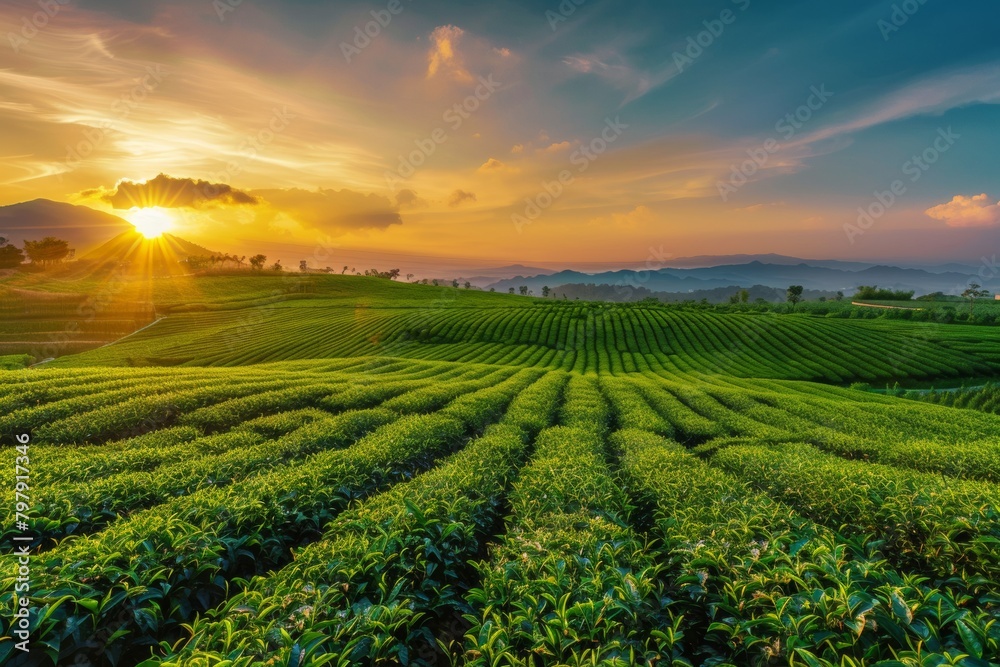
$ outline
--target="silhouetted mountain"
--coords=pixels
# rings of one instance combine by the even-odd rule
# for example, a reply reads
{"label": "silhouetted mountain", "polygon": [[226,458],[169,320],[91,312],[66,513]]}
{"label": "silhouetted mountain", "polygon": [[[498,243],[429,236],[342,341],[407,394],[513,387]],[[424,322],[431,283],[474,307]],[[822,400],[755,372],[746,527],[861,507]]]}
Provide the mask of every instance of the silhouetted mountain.
{"label": "silhouetted mountain", "polygon": [[[743,288],[733,286],[687,292],[668,292],[652,291],[643,287],[585,284],[572,284],[552,287],[552,293],[556,299],[619,302],[634,302],[649,298],[670,303],[706,300],[712,304],[728,303],[731,297]],[[786,289],[759,285],[747,287],[749,303],[759,299],[774,303],[780,303],[786,301]],[[836,296],[836,292],[817,290],[804,290],[802,297],[810,301],[821,297],[832,298]]]}
{"label": "silhouetted mountain", "polygon": [[526,266],[517,264],[494,268],[479,268],[468,271],[472,275],[466,279],[474,285],[481,286],[487,285],[498,280],[507,279],[522,275],[530,275],[534,276],[551,274],[556,271],[549,269]]}
{"label": "silhouetted mountain", "polygon": [[116,236],[79,259],[79,264],[95,267],[126,267],[132,272],[156,275],[177,275],[190,272],[190,268],[184,261],[191,257],[207,257],[220,254],[170,234],[164,234],[154,239],[148,239],[133,229]]}
{"label": "silhouetted mountain", "polygon": [[755,285],[783,289],[792,284],[803,286],[807,289],[829,292],[842,291],[849,296],[859,285],[875,285],[895,290],[914,291],[918,294],[940,291],[947,293],[959,293],[974,275],[957,272],[934,273],[920,269],[865,265],[864,269],[851,271],[807,264],[769,264],[758,261],[748,263],[688,269],[673,268],[647,272],[630,270],[612,271],[590,274],[573,271],[562,271],[545,276],[517,277],[496,282],[487,286],[502,292],[525,285],[539,295],[544,285],[552,287],[569,284],[615,285],[640,287],[659,292],[686,292],[719,288],[747,287]]}
{"label": "silhouetted mountain", "polygon": [[111,236],[134,229],[132,224],[120,217],[87,207],[44,199],[34,200],[0,207],[0,235],[9,238],[14,244],[21,246],[24,240],[35,240],[48,236],[55,236],[68,241],[78,257],[104,242]]}
{"label": "silhouetted mountain", "polygon": [[762,254],[706,255],[669,259],[664,262],[667,268],[710,268],[757,263],[773,265],[796,265],[805,264],[815,267],[837,269],[847,271],[858,271],[871,267],[875,263],[834,260],[816,260],[794,257],[771,253]]}

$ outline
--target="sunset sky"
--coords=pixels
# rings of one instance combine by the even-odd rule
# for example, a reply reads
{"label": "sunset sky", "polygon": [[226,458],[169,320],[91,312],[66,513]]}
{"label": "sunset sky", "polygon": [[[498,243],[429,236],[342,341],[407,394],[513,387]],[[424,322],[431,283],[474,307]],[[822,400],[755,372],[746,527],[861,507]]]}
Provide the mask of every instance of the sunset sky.
{"label": "sunset sky", "polygon": [[[468,3],[415,0],[356,2],[229,0],[7,2],[0,7],[0,206],[45,197],[114,213],[168,221],[172,232],[222,252],[279,246],[307,258],[315,247],[498,263],[645,261],[650,256],[774,252],[810,258],[967,260],[1000,253],[1000,4],[980,1],[832,2],[737,0],[620,3],[603,0]],[[859,206],[876,214],[891,199],[886,212],[859,226]]]}

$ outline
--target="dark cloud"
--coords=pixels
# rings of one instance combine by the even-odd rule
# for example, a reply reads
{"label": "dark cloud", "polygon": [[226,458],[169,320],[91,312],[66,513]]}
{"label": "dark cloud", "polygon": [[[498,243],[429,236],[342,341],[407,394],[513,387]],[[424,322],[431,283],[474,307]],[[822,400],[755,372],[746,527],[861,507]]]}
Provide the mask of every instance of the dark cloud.
{"label": "dark cloud", "polygon": [[136,182],[123,179],[112,189],[98,188],[81,192],[80,195],[87,198],[97,198],[110,204],[116,209],[129,209],[133,207],[198,208],[214,205],[255,205],[260,203],[259,199],[248,193],[234,188],[228,185],[190,178],[175,178],[161,173],[153,179],[143,182]]}
{"label": "dark cloud", "polygon": [[349,190],[322,189],[314,191],[299,189],[269,189],[265,190],[254,190],[252,194],[267,202],[274,210],[281,212],[307,226],[325,230],[342,229],[384,229],[402,222],[397,206],[388,197],[372,194],[364,194]]}
{"label": "dark cloud", "polygon": [[448,199],[448,206],[452,207],[456,207],[466,202],[474,202],[478,199],[474,193],[458,189],[451,193]]}
{"label": "dark cloud", "polygon": [[424,199],[420,198],[414,190],[410,189],[402,189],[396,194],[395,198],[397,206],[404,208],[409,207],[419,207],[424,206],[428,203]]}

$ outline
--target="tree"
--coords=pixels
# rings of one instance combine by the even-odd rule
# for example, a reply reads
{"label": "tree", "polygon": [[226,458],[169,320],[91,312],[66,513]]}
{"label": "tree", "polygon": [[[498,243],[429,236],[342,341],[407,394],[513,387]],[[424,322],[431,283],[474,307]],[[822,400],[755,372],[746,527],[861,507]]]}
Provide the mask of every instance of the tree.
{"label": "tree", "polygon": [[267,256],[262,254],[258,254],[251,257],[249,261],[252,270],[262,270],[265,265],[267,260]]}
{"label": "tree", "polygon": [[739,293],[735,293],[737,294],[732,294],[729,298],[729,303],[732,304],[736,304],[740,303],[740,297]]}
{"label": "tree", "polygon": [[528,293],[528,287],[523,285],[519,287],[519,291],[520,295],[526,296]]}
{"label": "tree", "polygon": [[281,260],[279,259],[271,266],[271,270],[276,272],[280,272],[284,269],[283,268],[281,264]]}
{"label": "tree", "polygon": [[895,290],[880,288],[876,285],[868,286],[863,285],[858,287],[857,291],[853,297],[866,300],[898,300],[907,301],[912,299],[914,292],[910,291]]}
{"label": "tree", "polygon": [[348,270],[348,266],[346,265],[345,265],[342,270],[341,275],[342,275]]}
{"label": "tree", "polygon": [[802,301],[803,287],[799,285],[791,285],[786,291],[786,298],[788,302],[792,304],[793,311],[795,308],[796,304]]}
{"label": "tree", "polygon": [[407,273],[406,275],[406,279],[409,283],[411,281],[414,276],[415,275],[411,273]]}
{"label": "tree", "polygon": [[547,286],[543,286],[542,291],[542,296],[547,298],[548,297],[550,292],[550,288]]}
{"label": "tree", "polygon": [[842,301],[844,297],[844,293],[841,291],[837,291],[835,299],[837,302]]}
{"label": "tree", "polygon": [[459,282],[457,279],[453,279],[452,282],[452,287],[456,288],[459,286]]}
{"label": "tree", "polygon": [[979,283],[971,282],[968,287],[961,295],[964,298],[969,299],[970,303],[970,316],[973,312],[975,298],[984,298],[989,297],[991,293],[988,290],[982,289]]}
{"label": "tree", "polygon": [[32,263],[36,263],[44,266],[61,261],[67,257],[71,252],[67,241],[50,236],[48,236],[38,241],[24,241],[24,252],[28,257]]}
{"label": "tree", "polygon": [[307,261],[308,260],[300,260],[299,267],[300,272],[305,272],[308,270]]}
{"label": "tree", "polygon": [[400,273],[400,269],[392,269],[388,271],[380,271],[374,268],[365,271],[364,275],[370,277],[374,277],[392,280],[396,279]]}
{"label": "tree", "polygon": [[745,289],[741,289],[739,293],[739,299],[740,303],[744,303],[744,304],[748,303],[749,299],[749,292]]}
{"label": "tree", "polygon": [[495,292],[495,288],[491,287],[489,290],[489,292],[493,293]]}
{"label": "tree", "polygon": [[8,240],[4,237],[0,237],[0,269],[15,268],[19,266],[24,260],[24,254],[22,250],[11,244],[8,244]]}
{"label": "tree", "polygon": [[510,287],[508,290],[508,293],[511,294],[515,294],[515,289],[514,287]]}
{"label": "tree", "polygon": [[471,282],[469,281],[465,281],[463,286],[464,286],[465,289],[471,289]]}

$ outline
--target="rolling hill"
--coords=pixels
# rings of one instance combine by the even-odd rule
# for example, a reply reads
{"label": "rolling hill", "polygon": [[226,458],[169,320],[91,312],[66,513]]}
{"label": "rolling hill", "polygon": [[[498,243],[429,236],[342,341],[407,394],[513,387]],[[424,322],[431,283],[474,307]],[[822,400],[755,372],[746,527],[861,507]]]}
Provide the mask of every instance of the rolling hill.
{"label": "rolling hill", "polygon": [[[17,589],[19,562],[0,562],[0,600],[27,599],[31,665],[63,665],[82,655],[95,667],[173,667],[350,664],[522,664],[514,656],[547,656],[534,665],[627,664],[635,654],[657,664],[763,664],[760,646],[794,646],[807,665],[945,664],[978,667],[998,653],[996,583],[1000,570],[1000,466],[996,453],[1000,422],[993,389],[959,402],[971,410],[830,385],[854,381],[951,381],[1000,373],[1000,328],[879,321],[538,299],[353,276],[249,273],[131,279],[165,317],[118,342],[29,369],[0,371],[0,431],[26,434],[31,485],[14,504],[15,468],[8,467],[0,547],[31,551],[31,591]],[[50,280],[50,306],[60,308],[88,282]],[[0,661],[13,664],[12,620],[0,616]],[[30,327],[30,312],[2,321]]]}
{"label": "rolling hill", "polygon": [[133,229],[119,234],[80,258],[80,264],[95,267],[120,266],[124,265],[137,272],[152,275],[181,275],[192,271],[184,261],[192,257],[207,257],[218,254],[167,232],[154,239],[148,239]]}

